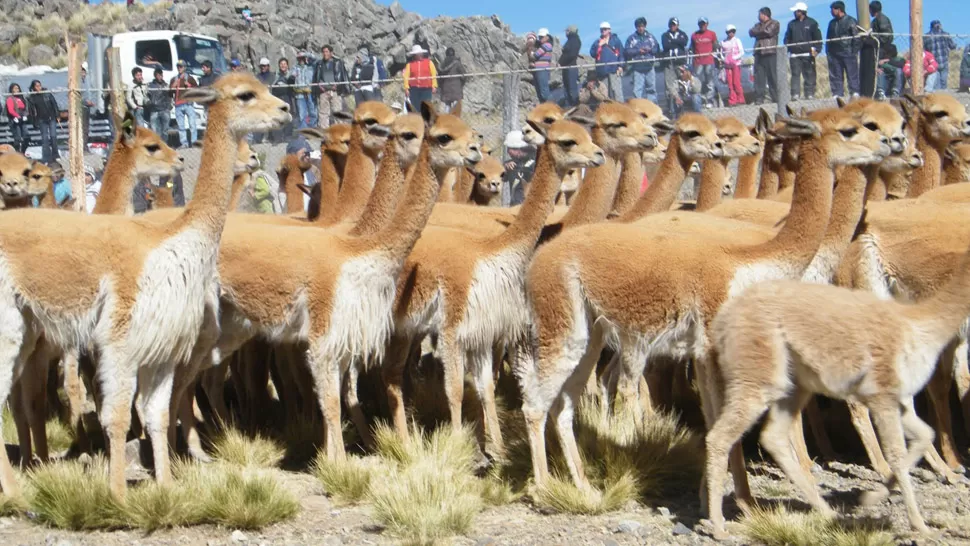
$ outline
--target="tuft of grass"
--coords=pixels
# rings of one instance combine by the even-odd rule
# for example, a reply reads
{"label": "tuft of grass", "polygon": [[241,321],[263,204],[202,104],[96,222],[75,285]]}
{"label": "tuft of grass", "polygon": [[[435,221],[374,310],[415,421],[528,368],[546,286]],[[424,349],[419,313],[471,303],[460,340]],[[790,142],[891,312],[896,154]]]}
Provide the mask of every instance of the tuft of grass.
{"label": "tuft of grass", "polygon": [[774,508],[752,508],[741,521],[742,531],[750,540],[770,546],[889,546],[896,543],[892,534],[887,532],[888,524],[867,520],[847,520],[827,518],[817,512],[792,512],[780,505]]}
{"label": "tuft of grass", "polygon": [[227,427],[213,443],[213,454],[216,459],[228,463],[245,467],[262,468],[277,468],[285,455],[285,450],[275,441],[257,434],[251,437],[234,428]]}
{"label": "tuft of grass", "polygon": [[160,485],[155,482],[149,482],[133,488],[128,492],[124,509],[127,525],[150,533],[160,529],[197,524],[201,523],[200,510],[196,499],[188,489],[175,485]]}
{"label": "tuft of grass", "polygon": [[27,506],[26,503],[22,497],[11,497],[6,495],[0,494],[0,517],[7,517],[21,514],[27,510]]}
{"label": "tuft of grass", "polygon": [[[70,448],[75,438],[74,431],[55,417],[50,419],[46,423],[46,433],[49,451],[52,455],[63,452]],[[5,405],[0,416],[2,420],[2,432],[4,441],[8,443],[14,443],[18,442],[19,438],[14,420],[9,406]]]}
{"label": "tuft of grass", "polygon": [[28,472],[29,492],[27,496],[29,509],[37,514],[38,520],[54,527],[73,530],[109,529],[123,527],[125,522],[123,506],[118,503],[110,492],[106,461],[100,457],[87,466],[75,461],[61,462],[42,466]]}
{"label": "tuft of grass", "polygon": [[258,529],[274,523],[294,518],[299,509],[299,502],[279,484],[271,471],[255,469],[245,469],[224,464],[197,465],[187,464],[179,467],[177,472],[183,485],[197,501],[199,522],[240,529]]}
{"label": "tuft of grass", "polygon": [[595,489],[578,489],[571,480],[552,476],[544,483],[536,489],[535,495],[537,503],[561,513],[588,515],[600,514],[620,509],[638,496],[638,483],[632,473],[627,472],[620,475],[606,484],[602,492]]}
{"label": "tuft of grass", "polygon": [[474,516],[483,508],[480,480],[474,477],[472,470],[477,447],[470,432],[466,428],[456,433],[449,427],[437,430],[428,437],[415,432],[409,440],[400,440],[388,427],[378,427],[376,434],[378,453],[385,463],[386,474],[372,479],[369,498],[372,503],[375,517],[390,533],[412,543],[427,543],[470,531]]}
{"label": "tuft of grass", "polygon": [[358,503],[366,497],[369,492],[374,469],[362,459],[350,456],[338,461],[332,461],[328,459],[325,453],[320,453],[313,467],[313,473],[323,485],[328,495],[339,503],[348,504]]}
{"label": "tuft of grass", "polygon": [[480,489],[479,494],[486,505],[495,507],[508,505],[520,498],[521,494],[515,492],[510,482],[504,480],[496,474],[493,473],[483,479],[478,480],[478,484]]}

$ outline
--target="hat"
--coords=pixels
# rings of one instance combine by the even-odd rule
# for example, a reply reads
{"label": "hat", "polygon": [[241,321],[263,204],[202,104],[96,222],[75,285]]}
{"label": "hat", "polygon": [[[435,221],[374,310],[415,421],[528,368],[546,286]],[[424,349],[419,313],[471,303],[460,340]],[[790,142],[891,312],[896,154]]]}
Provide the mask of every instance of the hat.
{"label": "hat", "polygon": [[540,28],[537,32],[537,36],[540,37],[545,37],[549,35],[549,30],[546,28]]}
{"label": "hat", "polygon": [[391,109],[398,112],[402,112],[404,109],[400,102],[395,101],[390,105]]}
{"label": "hat", "polygon": [[268,58],[264,57],[260,59],[259,64],[261,66],[268,66],[270,65],[270,61]]}
{"label": "hat", "polygon": [[578,34],[578,26],[574,25],[569,25],[564,31],[568,34]]}
{"label": "hat", "polygon": [[230,65],[234,67],[242,66],[240,61],[238,58],[234,58],[230,60]]}
{"label": "hat", "polygon": [[513,130],[508,133],[504,141],[505,148],[516,149],[526,148],[528,145],[524,139],[523,131]]}
{"label": "hat", "polygon": [[709,22],[707,18],[705,17],[700,17],[697,22],[698,22],[698,25],[703,24],[708,24]]}
{"label": "hat", "polygon": [[668,28],[674,25],[678,25],[679,27],[679,19],[675,17],[673,17],[669,19],[668,24]]}
{"label": "hat", "polygon": [[941,21],[939,20],[934,20],[930,22],[930,27],[932,27],[938,25],[942,26]]}
{"label": "hat", "polygon": [[599,27],[601,30],[604,29],[611,29],[611,26],[609,22],[605,21],[604,21],[600,23]]}
{"label": "hat", "polygon": [[186,65],[185,61],[180,59],[180,60],[177,61],[177,66],[186,66]]}
{"label": "hat", "polygon": [[736,26],[732,24],[728,24],[726,27],[726,32],[730,32],[735,31],[736,33]]}
{"label": "hat", "polygon": [[96,172],[96,171],[93,166],[89,165],[84,165],[83,169],[85,175],[90,175],[93,179],[97,179]]}
{"label": "hat", "polygon": [[287,144],[286,151],[286,155],[296,154],[299,150],[303,149],[310,153],[311,149],[309,142],[302,136],[298,136],[297,138]]}
{"label": "hat", "polygon": [[85,60],[85,62],[82,62],[81,68],[84,70],[88,70],[88,64]]}
{"label": "hat", "polygon": [[429,52],[423,48],[420,44],[414,44],[408,54],[408,56],[411,56],[421,54]]}
{"label": "hat", "polygon": [[830,9],[840,9],[841,11],[845,11],[845,4],[842,0],[837,0],[830,5]]}
{"label": "hat", "polygon": [[805,2],[799,2],[790,8],[790,11],[794,12],[799,11],[806,12],[807,14],[808,8]]}
{"label": "hat", "polygon": [[308,56],[308,53],[306,51],[302,50],[301,50],[297,52],[296,56],[297,58],[306,57]]}

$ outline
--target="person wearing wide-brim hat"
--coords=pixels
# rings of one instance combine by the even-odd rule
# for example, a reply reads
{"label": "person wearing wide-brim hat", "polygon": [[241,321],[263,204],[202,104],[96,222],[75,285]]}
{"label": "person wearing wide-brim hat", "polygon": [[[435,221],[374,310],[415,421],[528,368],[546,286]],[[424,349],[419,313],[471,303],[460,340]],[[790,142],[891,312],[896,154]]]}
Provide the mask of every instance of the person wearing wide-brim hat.
{"label": "person wearing wide-brim hat", "polygon": [[403,74],[405,95],[412,111],[420,111],[421,102],[431,102],[438,84],[436,67],[430,60],[427,50],[419,44],[415,44],[408,53],[408,61]]}

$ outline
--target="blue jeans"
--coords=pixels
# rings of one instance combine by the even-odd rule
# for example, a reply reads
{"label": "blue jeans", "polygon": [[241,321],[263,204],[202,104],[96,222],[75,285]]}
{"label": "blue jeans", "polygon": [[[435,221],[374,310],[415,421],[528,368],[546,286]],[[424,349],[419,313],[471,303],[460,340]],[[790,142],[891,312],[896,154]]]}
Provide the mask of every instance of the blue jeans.
{"label": "blue jeans", "polygon": [[947,65],[939,67],[937,72],[938,76],[938,81],[937,85],[936,90],[945,90],[948,85],[948,76],[949,68],[947,63]]}
{"label": "blue jeans", "polygon": [[421,113],[421,102],[427,102],[431,103],[433,100],[433,89],[429,88],[413,87],[409,89],[409,97],[408,99],[414,112]]}
{"label": "blue jeans", "polygon": [[171,115],[169,110],[153,110],[150,114],[150,129],[160,136],[166,143],[168,139],[168,132],[170,125],[170,119]]}
{"label": "blue jeans", "polygon": [[40,131],[42,151],[42,163],[49,164],[54,160],[58,159],[57,139],[56,132],[57,124],[55,120],[38,121],[37,126]]}
{"label": "blue jeans", "polygon": [[27,131],[23,120],[19,123],[15,123],[11,122],[9,126],[10,126],[14,149],[21,154],[25,152],[29,142]]}
{"label": "blue jeans", "polygon": [[548,101],[550,96],[550,78],[551,74],[549,70],[543,69],[539,69],[534,72],[535,85],[537,94],[538,102],[541,103]]}
{"label": "blue jeans", "polygon": [[566,104],[568,106],[577,106],[579,103],[579,69],[573,65],[573,67],[562,68],[562,76],[564,85]]}
{"label": "blue jeans", "polygon": [[848,81],[849,94],[858,94],[860,87],[858,59],[856,55],[839,55],[828,55],[830,86],[831,92],[833,96],[848,97],[845,93],[843,79]]}
{"label": "blue jeans", "polygon": [[633,93],[636,98],[645,98],[655,103],[657,102],[655,73],[652,69],[646,72],[633,71]]}
{"label": "blue jeans", "polygon": [[[196,112],[192,103],[188,103],[175,106],[176,121],[179,129],[179,146],[182,147],[190,146],[198,140],[197,117]],[[190,137],[187,145],[185,140],[186,130],[186,119],[188,125]]]}
{"label": "blue jeans", "polygon": [[885,63],[882,67],[882,72],[877,72],[877,88],[884,96],[889,98],[902,96],[904,82],[905,80],[901,70]]}
{"label": "blue jeans", "polygon": [[312,94],[297,94],[295,98],[299,117],[298,124],[298,128],[316,127],[317,123],[317,108],[314,100]]}
{"label": "blue jeans", "polygon": [[695,76],[701,81],[702,87],[701,95],[705,101],[710,103],[714,102],[715,90],[715,83],[717,79],[717,68],[712,64],[695,65],[694,70]]}
{"label": "blue jeans", "polygon": [[944,80],[940,80],[940,72],[936,72],[925,77],[924,91],[927,93],[938,91],[945,87],[940,83]]}

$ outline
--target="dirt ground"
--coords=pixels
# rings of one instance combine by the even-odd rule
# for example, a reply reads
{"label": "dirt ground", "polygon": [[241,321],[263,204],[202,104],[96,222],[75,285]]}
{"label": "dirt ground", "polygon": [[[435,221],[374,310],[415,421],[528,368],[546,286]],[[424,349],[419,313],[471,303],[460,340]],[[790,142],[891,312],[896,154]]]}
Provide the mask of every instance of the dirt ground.
{"label": "dirt ground", "polygon": [[[394,544],[399,542],[386,535],[371,517],[368,506],[337,506],[326,497],[321,486],[308,474],[288,473],[285,484],[301,499],[302,510],[294,520],[257,531],[240,531],[209,526],[165,530],[149,535],[130,531],[79,533],[48,529],[23,518],[0,518],[0,544],[60,546],[137,544],[141,545],[312,544],[331,546],[343,544]],[[706,527],[699,519],[696,491],[684,491],[682,495],[644,504],[632,503],[623,510],[599,516],[579,516],[543,513],[523,500],[505,507],[487,509],[476,517],[473,531],[466,536],[449,539],[442,543],[473,546],[533,544],[634,545],[693,545],[716,544],[706,533]],[[816,468],[815,474],[827,499],[842,513],[852,517],[876,519],[895,535],[899,544],[970,544],[970,484],[944,485],[926,468],[913,471],[920,508],[936,535],[929,539],[915,537],[909,533],[905,510],[897,493],[882,505],[863,509],[855,505],[859,492],[872,488],[876,482],[876,474],[863,465],[832,463],[824,469]],[[764,462],[749,464],[754,493],[762,504],[789,502],[794,511],[807,509],[777,468]],[[730,520],[739,517],[733,499],[726,502],[726,515]],[[748,544],[752,542],[738,536],[728,544]],[[729,530],[737,536],[739,531],[729,523]]]}

